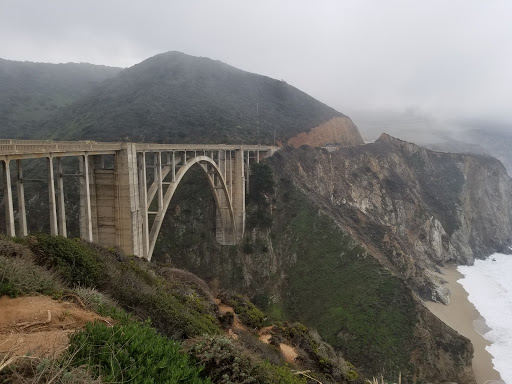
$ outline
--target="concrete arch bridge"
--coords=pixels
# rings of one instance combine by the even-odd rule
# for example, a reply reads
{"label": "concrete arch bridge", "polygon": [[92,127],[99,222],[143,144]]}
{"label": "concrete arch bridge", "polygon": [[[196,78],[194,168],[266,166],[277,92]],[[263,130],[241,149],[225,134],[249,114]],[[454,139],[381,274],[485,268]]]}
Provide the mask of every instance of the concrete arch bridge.
{"label": "concrete arch bridge", "polygon": [[[245,225],[245,195],[249,186],[249,165],[271,155],[279,148],[270,146],[250,145],[156,144],[134,143],[106,143],[91,141],[66,141],[0,140],[0,160],[2,165],[3,197],[5,212],[6,231],[8,236],[24,236],[28,234],[24,186],[23,161],[29,159],[46,159],[46,181],[48,188],[50,231],[52,235],[67,236],[64,184],[67,177],[78,177],[80,181],[80,237],[104,245],[118,245],[125,253],[151,259],[162,222],[175,191],[183,177],[193,165],[198,164],[207,176],[216,204],[216,237],[219,243],[226,245],[237,244],[243,236]],[[66,175],[63,165],[64,158],[78,158],[78,172]]]}

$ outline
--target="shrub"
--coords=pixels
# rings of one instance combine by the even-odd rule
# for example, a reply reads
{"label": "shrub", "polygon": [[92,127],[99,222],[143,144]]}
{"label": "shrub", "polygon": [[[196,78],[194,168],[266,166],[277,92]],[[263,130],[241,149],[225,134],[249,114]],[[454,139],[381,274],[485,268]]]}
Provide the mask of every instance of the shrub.
{"label": "shrub", "polygon": [[263,327],[265,319],[264,313],[260,310],[251,302],[246,298],[239,294],[230,296],[226,299],[226,303],[231,306],[232,306],[235,312],[239,317],[242,323],[252,328],[259,328]]}
{"label": "shrub", "polygon": [[21,258],[13,257],[7,257],[0,254],[0,296],[5,295],[12,297],[33,293],[39,293],[53,296],[62,294],[62,287],[58,279],[54,274],[39,266],[35,265],[29,261]]}
{"label": "shrub", "polygon": [[77,287],[73,290],[75,294],[80,297],[86,307],[102,316],[107,316],[123,323],[131,320],[130,315],[126,312],[112,299],[107,295],[93,288]]}
{"label": "shrub", "polygon": [[78,239],[69,239],[62,237],[41,234],[24,239],[36,255],[38,263],[47,267],[55,269],[60,276],[70,285],[81,285],[89,287],[101,285],[107,279],[104,263],[84,242]]}
{"label": "shrub", "polygon": [[241,383],[239,384],[258,383],[276,383],[305,384],[304,380],[297,377],[293,374],[287,366],[280,367],[265,361],[259,362],[245,353],[241,348],[230,339],[224,336],[205,336],[187,343],[189,345],[188,350],[199,362],[205,366],[205,371],[215,383],[224,384]]}
{"label": "shrub", "polygon": [[102,384],[101,379],[93,379],[89,370],[85,367],[70,367],[64,362],[60,360],[47,358],[39,359],[33,357],[27,358],[22,357],[13,362],[4,369],[0,371],[0,383],[7,384],[37,384],[41,383],[64,384]]}
{"label": "shrub", "polygon": [[103,382],[124,382],[149,384],[164,383],[209,383],[210,379],[201,378],[202,367],[196,366],[180,348],[179,344],[160,335],[150,325],[133,322],[126,325],[117,325],[109,327],[102,323],[88,323],[85,329],[76,333],[71,336],[68,351],[64,359],[70,359],[70,364],[75,367],[89,366],[92,372],[93,377],[101,377]]}
{"label": "shrub", "polygon": [[306,384],[306,379],[299,377],[292,372],[287,366],[277,366],[265,361],[260,364],[261,374],[264,383],[268,383],[291,384]]}

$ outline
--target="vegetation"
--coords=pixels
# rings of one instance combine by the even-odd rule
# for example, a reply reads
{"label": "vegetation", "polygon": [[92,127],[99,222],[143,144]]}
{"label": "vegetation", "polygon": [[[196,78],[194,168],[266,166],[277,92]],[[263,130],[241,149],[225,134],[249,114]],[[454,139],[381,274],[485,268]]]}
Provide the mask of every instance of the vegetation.
{"label": "vegetation", "polygon": [[63,287],[56,275],[44,268],[34,264],[32,260],[32,254],[23,247],[6,240],[0,240],[0,296],[7,295],[11,297],[15,297],[31,293],[39,293],[52,296],[58,296],[62,293]]}
{"label": "vegetation", "polygon": [[232,295],[228,295],[223,298],[226,304],[230,305],[234,309],[235,313],[239,316],[241,322],[245,325],[249,327],[254,329],[258,329],[264,326],[265,318],[264,313],[260,310],[251,302],[245,297],[239,294]]}
{"label": "vegetation", "polygon": [[205,371],[212,380],[216,383],[228,384],[235,383],[245,384],[250,383],[270,383],[293,384],[305,384],[305,380],[301,379],[292,373],[289,368],[276,366],[266,362],[258,362],[253,359],[230,339],[223,336],[205,336],[193,342],[195,343],[188,350],[196,359],[204,365]]}
{"label": "vegetation", "polygon": [[[293,183],[287,175],[283,175],[277,154],[276,159],[252,169],[250,193],[247,197],[247,224],[252,223],[241,245],[236,248],[219,246],[212,237],[200,237],[197,233],[206,229],[202,223],[212,223],[210,230],[213,234],[214,204],[206,199],[176,200],[180,207],[179,216],[168,221],[173,232],[165,235],[166,241],[174,244],[165,250],[174,265],[190,270],[208,280],[219,280],[221,286],[235,292],[244,292],[273,319],[299,321],[310,327],[318,330],[322,338],[331,344],[365,374],[381,374],[393,378],[401,371],[405,375],[412,372],[408,362],[414,345],[414,331],[418,316],[413,297],[405,283],[393,275],[362,249],[327,216],[321,213]],[[256,211],[271,215],[272,221],[270,226],[253,219]],[[197,234],[194,246],[180,242],[179,233]],[[316,364],[320,367],[323,358],[319,357]],[[157,260],[163,255],[160,247]],[[327,364],[323,366],[327,373],[330,369]]]}
{"label": "vegetation", "polygon": [[278,199],[286,202],[283,211],[292,212],[287,226],[276,227],[276,239],[286,239],[286,243],[281,245],[297,256],[297,261],[288,269],[287,290],[288,294],[284,306],[287,316],[316,329],[325,340],[340,351],[355,364],[366,372],[384,372],[395,377],[399,371],[408,372],[410,355],[413,347],[414,333],[417,315],[412,294],[403,281],[392,275],[335,225],[332,220],[313,207],[302,193],[289,182],[282,179],[280,192],[287,197]]}
{"label": "vegetation", "polygon": [[42,138],[37,130],[39,123],[53,115],[62,108],[81,98],[104,80],[117,75],[121,69],[83,63],[77,64],[72,63],[57,64],[21,62],[0,59],[0,81],[2,88],[0,95],[0,114],[1,138]]}
{"label": "vegetation", "polygon": [[59,112],[41,128],[53,137],[69,139],[120,140],[177,143],[203,142],[208,143],[251,143],[274,144],[274,140],[283,141],[341,114],[284,82],[246,72],[207,58],[192,57],[178,52],[169,52],[155,56],[121,72],[118,76],[100,85],[92,93]]}
{"label": "vegetation", "polygon": [[[46,235],[28,236],[19,242],[29,245],[35,256],[35,262],[42,266],[55,270],[59,277],[72,288],[77,286],[94,287],[107,294],[118,302],[121,307],[131,312],[141,320],[151,318],[154,326],[165,335],[178,339],[209,333],[220,333],[220,327],[216,317],[213,304],[209,302],[190,285],[168,280],[163,275],[159,275],[157,267],[134,257],[128,257],[113,249],[108,249],[80,240]],[[111,306],[98,304],[100,309],[104,307],[105,312],[114,311]]]}
{"label": "vegetation", "polygon": [[[206,284],[191,273],[161,266],[157,269],[154,265],[124,256],[114,249],[107,249],[82,241],[44,235],[39,235],[17,240],[22,245],[5,240],[0,242],[0,258],[7,260],[23,260],[27,266],[53,282],[60,289],[70,289],[87,308],[114,319],[114,326],[101,323],[90,323],[71,337],[70,344],[64,356],[50,358],[12,359],[10,355],[0,355],[0,382],[5,383],[32,383],[49,381],[57,383],[87,383],[92,384],[122,382],[145,383],[201,383],[205,382],[226,383],[306,383],[285,366],[274,347],[261,344],[256,336],[243,333],[239,342],[217,335],[219,328],[211,302],[213,298]],[[261,324],[264,314],[245,298],[238,296],[232,298],[234,304],[254,325]],[[102,266],[106,277],[94,279],[99,287],[93,288],[74,284],[85,270],[95,271],[98,264]],[[24,286],[26,282],[10,279],[11,287],[19,294],[30,294],[39,290]],[[186,349],[191,355],[183,351],[179,340],[174,341],[157,332],[158,330],[177,339],[203,334],[186,342]],[[148,322],[140,323],[146,313],[157,320],[157,330]],[[133,298],[129,302],[119,291]],[[170,325],[162,326],[164,317]],[[55,273],[49,273],[45,267],[53,269]],[[113,285],[119,286],[119,290],[113,290]],[[107,293],[111,294],[117,301],[113,300]]]}
{"label": "vegetation", "polygon": [[210,380],[201,378],[201,367],[196,365],[186,354],[181,351],[180,344],[157,334],[155,330],[146,324],[133,322],[127,325],[115,325],[111,328],[102,323],[88,323],[84,329],[72,335],[69,347],[64,360],[68,360],[70,365],[77,367],[88,366],[94,378],[101,377],[102,381],[108,383],[125,382],[146,384],[161,383],[209,383]]}
{"label": "vegetation", "polygon": [[[275,183],[271,167],[267,163],[261,162],[263,163],[255,163],[251,165],[251,171],[250,180],[251,178],[250,189],[247,198],[247,224],[248,229],[257,228],[270,228],[272,224],[271,205],[275,190]],[[245,252],[249,253],[253,252]]]}
{"label": "vegetation", "polygon": [[108,277],[106,271],[104,262],[90,249],[79,239],[72,240],[59,236],[37,235],[20,241],[28,243],[38,258],[38,263],[48,269],[55,270],[70,286],[80,286],[93,287],[103,285]]}

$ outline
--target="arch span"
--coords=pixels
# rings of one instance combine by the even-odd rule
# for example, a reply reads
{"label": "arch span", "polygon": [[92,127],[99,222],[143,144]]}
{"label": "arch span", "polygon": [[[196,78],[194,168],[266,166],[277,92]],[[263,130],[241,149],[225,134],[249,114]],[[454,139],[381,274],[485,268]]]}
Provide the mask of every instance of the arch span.
{"label": "arch span", "polygon": [[[164,218],[175,192],[185,174],[189,171],[192,166],[198,164],[205,173],[208,180],[210,188],[213,194],[217,210],[217,237],[219,241],[219,229],[221,232],[221,238],[234,240],[226,242],[236,241],[237,233],[237,228],[230,190],[233,186],[229,187],[219,167],[213,159],[207,156],[197,156],[188,160],[186,165],[181,166],[175,176],[175,181],[170,183],[163,197],[162,205],[157,212],[149,233],[149,240],[148,259],[151,259]],[[152,198],[148,195],[148,200]],[[152,193],[153,197],[156,194]]]}

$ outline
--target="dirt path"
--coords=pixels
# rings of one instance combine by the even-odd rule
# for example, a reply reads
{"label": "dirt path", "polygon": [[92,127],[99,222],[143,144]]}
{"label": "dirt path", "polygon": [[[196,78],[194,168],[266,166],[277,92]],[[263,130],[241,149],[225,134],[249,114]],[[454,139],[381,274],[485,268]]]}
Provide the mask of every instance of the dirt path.
{"label": "dirt path", "polygon": [[69,335],[78,329],[82,328],[88,322],[99,320],[111,323],[111,319],[105,318],[86,310],[71,302],[53,300],[47,296],[39,296],[23,297],[12,299],[3,295],[0,299],[0,354],[11,353],[18,356],[25,355],[28,351],[33,356],[42,356],[55,355],[64,351],[68,344]]}

